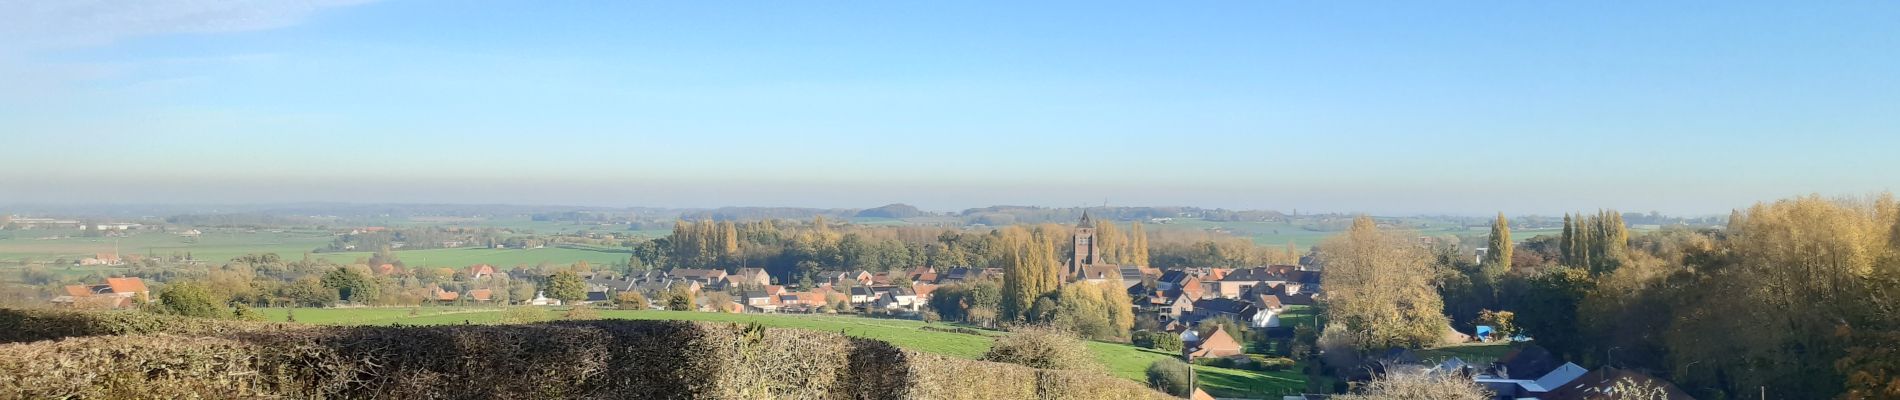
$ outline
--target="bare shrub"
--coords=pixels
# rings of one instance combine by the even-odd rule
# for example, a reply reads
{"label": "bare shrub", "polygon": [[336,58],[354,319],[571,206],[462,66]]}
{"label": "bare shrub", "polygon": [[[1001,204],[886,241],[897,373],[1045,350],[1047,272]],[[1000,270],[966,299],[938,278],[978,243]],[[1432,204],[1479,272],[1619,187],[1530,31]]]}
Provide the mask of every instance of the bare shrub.
{"label": "bare shrub", "polygon": [[1055,328],[1031,326],[1021,326],[1012,330],[1010,334],[997,339],[985,355],[984,360],[1022,365],[1034,368],[1066,370],[1101,370],[1102,366],[1096,361],[1083,342],[1072,333]]}

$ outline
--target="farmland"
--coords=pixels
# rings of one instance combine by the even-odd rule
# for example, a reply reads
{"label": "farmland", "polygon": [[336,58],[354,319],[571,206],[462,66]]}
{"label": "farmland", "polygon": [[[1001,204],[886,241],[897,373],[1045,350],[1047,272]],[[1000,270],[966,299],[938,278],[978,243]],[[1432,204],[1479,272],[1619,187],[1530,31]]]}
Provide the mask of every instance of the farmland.
{"label": "farmland", "polygon": [[[76,230],[28,230],[0,233],[0,261],[30,260],[45,263],[63,259],[70,261],[100,253],[117,252],[128,255],[148,255],[164,257],[189,253],[195,259],[216,263],[247,254],[275,253],[287,259],[298,259],[308,252],[312,258],[326,259],[340,263],[349,263],[370,257],[370,252],[341,252],[309,253],[333,241],[334,236],[331,232],[315,230],[211,231],[194,238],[166,233],[143,231],[122,238],[106,237],[81,237]],[[401,250],[395,254],[410,267],[460,267],[480,263],[502,266],[533,265],[545,262],[553,264],[569,264],[579,261],[600,264],[625,262],[628,254],[622,249],[582,246],[553,246],[533,249],[502,249],[468,248]]]}
{"label": "farmland", "polygon": [[[645,310],[602,310],[599,317],[610,319],[682,320],[745,323],[757,323],[767,326],[829,332],[842,332],[847,335],[886,341],[907,349],[973,359],[980,358],[987,350],[994,336],[1007,333],[979,329],[976,335],[923,329],[927,327],[950,328],[965,326],[909,320],[883,319],[845,316],[738,314]],[[447,307],[410,308],[273,308],[261,310],[268,320],[282,321],[293,315],[298,323],[330,325],[386,325],[487,324],[500,323],[501,308]],[[1268,372],[1249,371],[1196,365],[1205,389],[1212,395],[1224,397],[1261,397],[1298,392],[1305,387],[1305,377],[1295,370]],[[1131,380],[1145,381],[1145,369],[1153,362],[1173,355],[1119,343],[1089,342],[1088,346],[1109,373]],[[547,318],[554,319],[561,315],[562,309],[546,308]]]}

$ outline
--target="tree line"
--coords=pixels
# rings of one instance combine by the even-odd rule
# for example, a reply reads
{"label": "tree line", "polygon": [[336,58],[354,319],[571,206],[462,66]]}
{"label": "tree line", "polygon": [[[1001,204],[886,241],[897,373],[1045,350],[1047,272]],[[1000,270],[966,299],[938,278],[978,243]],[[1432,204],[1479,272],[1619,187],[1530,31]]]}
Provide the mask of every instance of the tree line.
{"label": "tree line", "polygon": [[[1345,235],[1320,246],[1319,255],[1325,267],[1327,331],[1319,340],[1330,356],[1363,354],[1390,346],[1413,347],[1434,343],[1448,325],[1466,332],[1479,323],[1519,330],[1557,355],[1590,368],[1605,366],[1638,370],[1666,378],[1700,398],[1889,398],[1900,391],[1900,303],[1893,300],[1900,295],[1900,208],[1890,194],[1868,198],[1836,199],[1808,196],[1761,203],[1732,213],[1724,227],[1696,229],[1677,226],[1632,235],[1622,215],[1612,210],[1567,216],[1562,233],[1511,243],[1508,222],[1501,215],[1494,223],[1487,255],[1474,261],[1467,250],[1405,241],[1402,237],[1370,235],[1377,227],[1358,223]],[[1329,366],[1354,365],[1353,360],[1329,360]]]}

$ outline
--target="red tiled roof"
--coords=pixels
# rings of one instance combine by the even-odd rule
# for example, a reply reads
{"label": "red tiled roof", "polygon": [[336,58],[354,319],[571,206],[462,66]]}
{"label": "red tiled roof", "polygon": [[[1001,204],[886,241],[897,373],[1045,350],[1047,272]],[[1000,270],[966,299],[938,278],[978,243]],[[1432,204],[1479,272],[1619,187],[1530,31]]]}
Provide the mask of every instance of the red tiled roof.
{"label": "red tiled roof", "polygon": [[920,298],[924,298],[930,296],[939,285],[924,283],[913,284],[912,288],[915,294]]}
{"label": "red tiled roof", "polygon": [[66,294],[75,297],[85,297],[93,295],[89,286],[83,285],[68,285],[64,287]]}
{"label": "red tiled roof", "polygon": [[471,276],[486,275],[492,275],[497,273],[496,269],[492,266],[488,264],[478,264],[470,267],[469,273]]}
{"label": "red tiled roof", "polygon": [[107,278],[106,280],[111,289],[115,293],[140,293],[149,291],[143,283],[141,279],[136,277],[128,277],[126,278]]}
{"label": "red tiled roof", "polygon": [[1195,357],[1223,357],[1242,354],[1243,352],[1239,344],[1220,326],[1216,326],[1196,347],[1192,354]]}
{"label": "red tiled roof", "polygon": [[493,291],[490,289],[475,289],[468,292],[470,298],[477,301],[487,301],[492,300]]}

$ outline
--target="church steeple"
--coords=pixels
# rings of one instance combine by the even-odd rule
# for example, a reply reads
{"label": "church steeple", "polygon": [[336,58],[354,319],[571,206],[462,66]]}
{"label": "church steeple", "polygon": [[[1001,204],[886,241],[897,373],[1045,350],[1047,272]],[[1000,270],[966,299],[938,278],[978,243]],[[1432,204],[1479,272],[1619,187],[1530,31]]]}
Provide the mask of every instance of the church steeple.
{"label": "church steeple", "polygon": [[1062,281],[1067,282],[1083,275],[1085,267],[1096,265],[1100,263],[1100,251],[1095,243],[1096,233],[1091,218],[1085,208],[1082,215],[1074,231],[1072,239],[1073,248],[1068,264],[1061,274]]}

